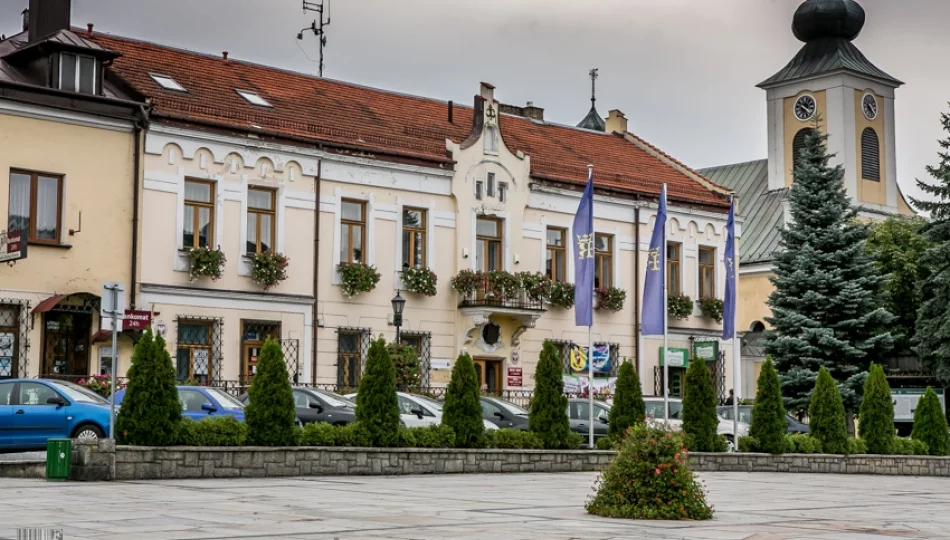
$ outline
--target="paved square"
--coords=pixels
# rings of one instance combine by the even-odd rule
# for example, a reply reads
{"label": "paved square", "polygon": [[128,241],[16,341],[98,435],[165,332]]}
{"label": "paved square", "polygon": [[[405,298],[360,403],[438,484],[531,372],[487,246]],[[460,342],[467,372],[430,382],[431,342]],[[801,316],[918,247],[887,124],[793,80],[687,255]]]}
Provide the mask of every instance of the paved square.
{"label": "paved square", "polygon": [[709,500],[717,506],[713,522],[638,522],[603,519],[586,515],[583,506],[596,476],[590,473],[554,474],[242,479],[80,484],[11,479],[0,480],[0,538],[14,538],[17,527],[63,528],[65,539],[129,540],[222,539],[395,539],[406,540],[469,539],[753,539],[757,540],[818,539],[950,538],[950,480],[938,478],[728,473],[701,474],[710,491]]}

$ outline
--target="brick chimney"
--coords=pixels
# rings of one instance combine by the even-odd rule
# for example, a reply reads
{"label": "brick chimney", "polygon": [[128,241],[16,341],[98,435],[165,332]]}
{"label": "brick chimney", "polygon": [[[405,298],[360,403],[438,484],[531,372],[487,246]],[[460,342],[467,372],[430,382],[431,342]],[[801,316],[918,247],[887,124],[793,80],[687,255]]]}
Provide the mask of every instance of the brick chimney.
{"label": "brick chimney", "polygon": [[627,133],[627,128],[628,122],[623,112],[617,109],[613,109],[608,112],[608,116],[606,119],[606,132],[611,133],[619,133],[623,134]]}
{"label": "brick chimney", "polygon": [[32,43],[48,36],[60,30],[66,30],[70,29],[71,9],[71,0],[29,0],[28,29],[29,42]]}
{"label": "brick chimney", "polygon": [[532,101],[528,101],[523,109],[523,116],[539,121],[544,122],[544,108],[536,107]]}

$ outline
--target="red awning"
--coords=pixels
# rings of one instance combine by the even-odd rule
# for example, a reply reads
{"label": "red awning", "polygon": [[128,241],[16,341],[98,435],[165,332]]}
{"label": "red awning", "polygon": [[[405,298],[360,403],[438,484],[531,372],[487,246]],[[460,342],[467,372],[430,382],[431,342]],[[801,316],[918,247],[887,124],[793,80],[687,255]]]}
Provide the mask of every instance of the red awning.
{"label": "red awning", "polygon": [[44,313],[49,311],[54,308],[57,304],[69,296],[70,295],[55,295],[41,302],[36,306],[32,312],[34,314]]}
{"label": "red awning", "polygon": [[111,341],[112,334],[111,330],[101,329],[95,333],[92,338],[92,343],[109,342]]}

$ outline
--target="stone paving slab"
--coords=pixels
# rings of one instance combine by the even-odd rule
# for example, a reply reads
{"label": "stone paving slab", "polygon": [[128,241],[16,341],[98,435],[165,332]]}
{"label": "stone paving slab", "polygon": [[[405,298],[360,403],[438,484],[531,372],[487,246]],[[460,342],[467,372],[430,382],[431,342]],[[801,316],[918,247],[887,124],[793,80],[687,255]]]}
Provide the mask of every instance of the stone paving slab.
{"label": "stone paving slab", "polygon": [[666,540],[866,540],[950,538],[950,482],[941,478],[763,473],[706,473],[699,475],[709,488],[709,501],[716,505],[715,520],[703,522],[673,522],[609,520],[588,515],[582,507],[597,476],[589,473],[548,474],[440,475],[433,476],[231,479],[96,483],[55,483],[26,479],[3,479],[0,494],[0,540],[16,538],[16,527],[63,528],[65,539],[135,540],[335,540],[492,540],[647,539]]}

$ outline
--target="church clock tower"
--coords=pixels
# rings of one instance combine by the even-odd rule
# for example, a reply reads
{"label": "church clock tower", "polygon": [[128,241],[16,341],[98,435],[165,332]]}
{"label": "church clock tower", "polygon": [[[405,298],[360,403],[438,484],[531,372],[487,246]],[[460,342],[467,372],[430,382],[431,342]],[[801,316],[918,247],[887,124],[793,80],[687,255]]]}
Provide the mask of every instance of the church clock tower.
{"label": "church clock tower", "polygon": [[769,156],[768,163],[768,189],[777,190],[791,185],[796,159],[808,130],[816,128],[829,135],[828,150],[836,156],[831,163],[844,165],[846,192],[871,217],[910,212],[899,191],[896,177],[894,103],[895,90],[903,84],[871,63],[852,42],[860,34],[865,22],[865,11],[855,0],[805,0],[795,13],[792,26],[793,33],[804,45],[794,58],[780,71],[757,86],[767,91]]}

